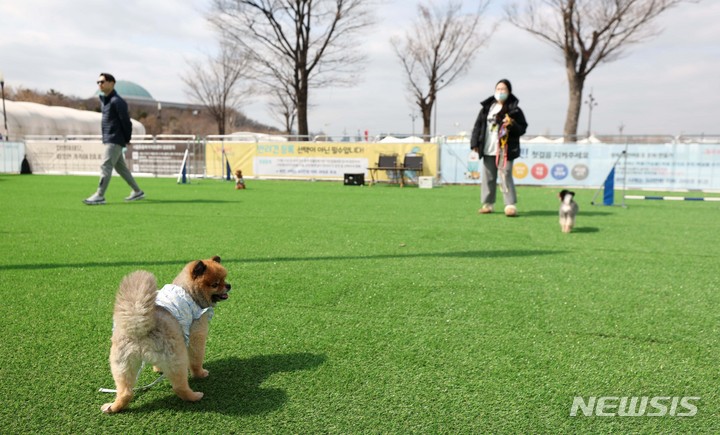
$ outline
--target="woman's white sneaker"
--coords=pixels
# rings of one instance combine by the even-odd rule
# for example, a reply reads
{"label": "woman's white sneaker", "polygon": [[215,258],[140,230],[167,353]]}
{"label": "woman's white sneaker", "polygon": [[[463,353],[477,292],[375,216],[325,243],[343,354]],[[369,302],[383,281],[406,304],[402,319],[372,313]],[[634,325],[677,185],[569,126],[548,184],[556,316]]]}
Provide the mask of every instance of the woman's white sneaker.
{"label": "woman's white sneaker", "polygon": [[479,214],[489,214],[493,212],[493,206],[490,204],[483,204],[483,205],[478,211]]}

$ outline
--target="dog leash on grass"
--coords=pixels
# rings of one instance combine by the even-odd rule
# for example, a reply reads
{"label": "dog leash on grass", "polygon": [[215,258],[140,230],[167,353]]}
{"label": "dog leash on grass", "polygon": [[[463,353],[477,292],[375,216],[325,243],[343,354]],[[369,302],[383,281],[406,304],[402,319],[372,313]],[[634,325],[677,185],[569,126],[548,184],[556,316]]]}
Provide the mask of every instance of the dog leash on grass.
{"label": "dog leash on grass", "polygon": [[[161,374],[156,380],[149,384],[144,386],[140,387],[133,388],[133,391],[136,392],[144,391],[149,389],[164,379],[165,375]],[[104,393],[117,393],[117,390],[115,389],[100,388],[98,391]]]}
{"label": "dog leash on grass", "polygon": [[[155,385],[160,382],[165,378],[165,374],[163,372],[156,380],[147,385],[140,387],[133,388],[133,392],[138,392],[145,391],[151,388]],[[100,388],[97,392],[108,393],[117,393],[117,390],[115,389]],[[144,366],[144,362],[138,373],[138,378]]]}

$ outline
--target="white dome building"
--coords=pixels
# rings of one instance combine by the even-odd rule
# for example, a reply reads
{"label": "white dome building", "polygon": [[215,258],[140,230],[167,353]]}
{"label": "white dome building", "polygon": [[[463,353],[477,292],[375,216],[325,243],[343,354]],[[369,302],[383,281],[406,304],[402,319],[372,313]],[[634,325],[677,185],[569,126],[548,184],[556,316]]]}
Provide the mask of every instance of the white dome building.
{"label": "white dome building", "polygon": [[[36,103],[5,100],[9,140],[19,141],[30,135],[59,136],[80,135],[101,135],[101,113],[93,111],[81,110],[60,106],[48,106]],[[119,95],[128,101],[129,105],[136,103],[154,104],[156,102],[150,93],[143,87],[133,82],[120,80],[116,84],[115,88]],[[146,131],[143,125],[136,120],[132,120],[133,128],[133,135],[145,135]],[[0,135],[5,135],[4,124],[0,124]],[[5,116],[2,112],[2,105],[0,105],[0,114]],[[99,91],[94,95],[97,99]],[[0,123],[4,120],[0,116]]]}
{"label": "white dome building", "polygon": [[[30,135],[64,136],[73,135],[101,135],[101,113],[58,106],[48,106],[36,103],[26,102],[20,102],[5,100],[9,140],[18,141]],[[140,122],[132,119],[133,135],[144,135],[146,130]],[[4,127],[0,132],[4,135]]]}

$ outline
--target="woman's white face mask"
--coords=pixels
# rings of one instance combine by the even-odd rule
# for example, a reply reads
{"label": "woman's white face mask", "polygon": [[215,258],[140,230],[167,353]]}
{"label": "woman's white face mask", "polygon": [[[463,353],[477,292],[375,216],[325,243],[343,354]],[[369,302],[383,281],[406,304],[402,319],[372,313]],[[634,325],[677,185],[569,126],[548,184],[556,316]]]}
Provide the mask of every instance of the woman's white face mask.
{"label": "woman's white face mask", "polygon": [[502,103],[506,101],[509,95],[510,91],[507,85],[503,82],[499,82],[496,86],[494,97],[498,102]]}

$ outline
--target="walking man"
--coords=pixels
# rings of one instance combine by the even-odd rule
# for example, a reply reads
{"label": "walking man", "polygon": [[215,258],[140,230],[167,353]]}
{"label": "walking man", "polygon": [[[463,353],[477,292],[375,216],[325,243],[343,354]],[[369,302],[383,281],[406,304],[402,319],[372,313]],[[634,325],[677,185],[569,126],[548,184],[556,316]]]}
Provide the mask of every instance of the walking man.
{"label": "walking man", "polygon": [[88,205],[98,205],[105,204],[105,193],[111,180],[113,168],[123,178],[132,189],[130,196],[126,197],[125,201],[136,201],[144,198],[144,193],[139,187],[127,165],[123,155],[124,149],[131,139],[132,127],[127,104],[115,90],[115,78],[110,73],[100,73],[97,83],[102,94],[100,98],[102,115],[102,140],[105,147],[104,159],[101,165],[101,175],[97,192],[82,202]]}

